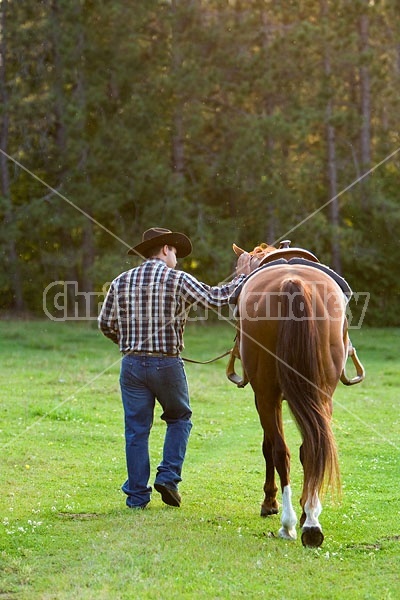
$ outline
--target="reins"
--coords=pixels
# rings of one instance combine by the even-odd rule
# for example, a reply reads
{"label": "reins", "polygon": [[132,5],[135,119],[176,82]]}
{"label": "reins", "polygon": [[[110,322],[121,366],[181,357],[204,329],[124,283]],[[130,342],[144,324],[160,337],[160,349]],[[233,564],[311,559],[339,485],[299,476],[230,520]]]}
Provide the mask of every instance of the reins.
{"label": "reins", "polygon": [[221,359],[230,354],[231,354],[232,350],[232,348],[224,353],[212,359],[204,361],[200,361],[183,357],[181,358],[186,362],[197,364],[209,364]]}
{"label": "reins", "polygon": [[186,362],[198,364],[209,364],[221,359],[230,354],[230,358],[226,369],[226,375],[229,380],[240,388],[245,387],[249,381],[243,370],[243,376],[241,377],[235,373],[234,367],[235,359],[238,358],[240,359],[240,353],[239,349],[238,340],[235,336],[235,345],[231,349],[220,355],[212,359],[205,361],[200,361],[183,357],[181,358]]}

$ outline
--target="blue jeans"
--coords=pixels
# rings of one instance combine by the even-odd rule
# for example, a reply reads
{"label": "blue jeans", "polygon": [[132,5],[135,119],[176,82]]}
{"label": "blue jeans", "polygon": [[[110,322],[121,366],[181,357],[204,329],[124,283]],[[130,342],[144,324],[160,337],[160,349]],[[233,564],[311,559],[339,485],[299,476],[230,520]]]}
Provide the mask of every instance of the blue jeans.
{"label": "blue jeans", "polygon": [[190,405],[187,381],[182,359],[178,357],[161,357],[138,355],[125,355],[121,362],[120,385],[125,417],[126,458],[128,478],[121,488],[128,496],[126,502],[129,507],[138,507],[149,503],[152,489],[149,485],[150,471],[149,444],[149,435],[153,423],[155,400],[159,401],[163,410],[161,417],[167,424],[167,428],[164,441],[162,462],[158,466],[155,482],[176,490],[181,478],[182,467],[192,424],[190,419],[192,414]]}

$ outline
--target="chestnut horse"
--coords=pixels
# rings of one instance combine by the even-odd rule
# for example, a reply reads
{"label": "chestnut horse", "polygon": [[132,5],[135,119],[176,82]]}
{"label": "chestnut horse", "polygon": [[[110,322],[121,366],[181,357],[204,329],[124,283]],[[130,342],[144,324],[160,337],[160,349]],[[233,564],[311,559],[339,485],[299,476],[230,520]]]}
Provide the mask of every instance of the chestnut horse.
{"label": "chestnut horse", "polygon": [[349,344],[345,312],[347,300],[341,288],[330,275],[307,264],[273,264],[264,268],[256,269],[269,253],[279,254],[276,248],[264,245],[248,253],[234,245],[234,251],[238,255],[237,272],[247,274],[257,269],[245,282],[238,299],[240,354],[244,371],[254,391],[256,406],[264,434],[262,447],[266,465],[264,492],[265,496],[261,508],[261,517],[278,513],[277,488],[275,481],[275,468],[279,476],[282,495],[282,515],[279,536],[291,540],[296,539],[297,518],[291,502],[290,465],[290,452],[285,442],[282,418],[282,400],[286,400],[302,437],[300,457],[304,473],[303,487],[300,502],[302,510],[300,521],[303,546],[320,547],[324,538],[319,520],[322,508],[320,498],[323,488],[330,486],[339,491],[340,483],[337,449],[331,427],[332,397],[345,366]]}

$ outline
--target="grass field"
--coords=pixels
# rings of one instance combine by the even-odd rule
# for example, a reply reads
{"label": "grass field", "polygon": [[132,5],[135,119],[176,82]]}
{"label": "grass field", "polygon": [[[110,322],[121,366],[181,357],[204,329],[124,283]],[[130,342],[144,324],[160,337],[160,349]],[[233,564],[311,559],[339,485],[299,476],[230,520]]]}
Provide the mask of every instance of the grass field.
{"label": "grass field", "polygon": [[[351,599],[396,600],[399,596],[400,539],[399,438],[400,330],[354,330],[351,337],[368,372],[366,381],[349,389],[340,384],[335,396],[334,420],[342,473],[343,497],[340,504],[325,498],[321,520],[326,540],[320,549],[303,549],[300,540],[290,543],[277,538],[281,516],[259,518],[264,468],[261,450],[261,433],[250,387],[240,390],[225,379],[226,359],[210,365],[187,365],[194,423],[181,484],[182,505],[179,510],[164,505],[157,493],[146,511],[128,511],[120,486],[125,477],[123,418],[118,386],[119,356],[117,348],[99,334],[93,324],[42,322],[0,322],[1,421],[0,426],[1,493],[0,498],[0,599],[182,599],[201,598]],[[186,336],[185,356],[205,360],[223,352],[231,346],[234,332],[227,323],[212,326],[189,325]],[[292,452],[293,495],[299,497],[302,477],[298,459],[299,435],[285,406],[286,437]],[[158,407],[151,438],[152,466],[159,462],[164,430]]]}

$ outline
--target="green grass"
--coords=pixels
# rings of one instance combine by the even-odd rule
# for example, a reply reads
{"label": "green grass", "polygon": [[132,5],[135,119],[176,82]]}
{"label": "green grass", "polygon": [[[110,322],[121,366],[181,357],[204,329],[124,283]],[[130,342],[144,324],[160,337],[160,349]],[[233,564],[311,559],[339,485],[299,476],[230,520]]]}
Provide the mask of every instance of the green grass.
{"label": "green grass", "polygon": [[[366,382],[348,389],[340,383],[335,398],[334,422],[342,472],[343,496],[340,504],[325,498],[321,518],[326,540],[320,549],[303,549],[300,540],[290,543],[277,538],[281,516],[260,519],[264,466],[261,451],[261,432],[250,386],[240,391],[224,378],[227,358],[211,365],[187,365],[194,423],[181,485],[182,503],[180,510],[165,506],[157,493],[146,511],[128,511],[120,486],[125,477],[123,417],[118,384],[119,358],[118,350],[89,324],[43,322],[0,322],[0,454],[1,484],[0,507],[0,599],[115,599],[220,598],[333,599],[352,598],[388,600],[398,598],[399,549],[400,532],[398,387],[400,383],[399,330],[353,330],[351,337],[367,370]],[[226,323],[212,327],[189,325],[184,356],[206,360],[222,352],[231,346],[234,332]],[[297,456],[300,440],[290,415],[285,407],[286,437],[292,452],[292,480],[295,499],[300,494],[302,473]],[[150,442],[153,470],[159,461],[164,431],[158,407]]]}

